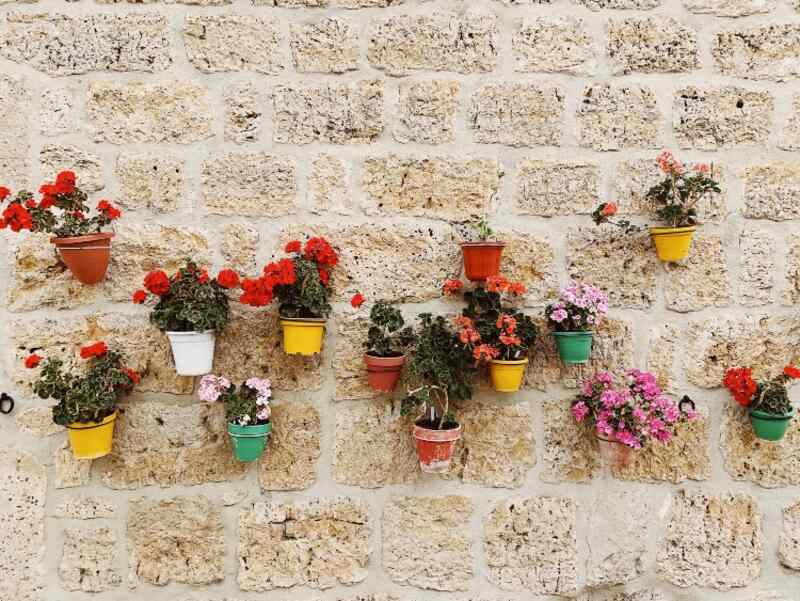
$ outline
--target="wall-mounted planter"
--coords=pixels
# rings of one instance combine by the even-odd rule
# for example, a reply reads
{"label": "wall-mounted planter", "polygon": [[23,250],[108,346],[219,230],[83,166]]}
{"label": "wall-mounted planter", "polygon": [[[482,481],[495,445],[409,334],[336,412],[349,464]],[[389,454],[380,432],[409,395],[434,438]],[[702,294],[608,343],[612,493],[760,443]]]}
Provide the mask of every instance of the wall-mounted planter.
{"label": "wall-mounted planter", "polygon": [[632,448],[618,441],[597,435],[596,437],[598,442],[601,462],[604,468],[609,469],[618,469],[626,467],[631,459]]}
{"label": "wall-mounted planter", "polygon": [[500,263],[505,242],[489,241],[482,242],[469,242],[461,244],[464,266],[465,277],[471,281],[483,281],[492,276],[498,275],[500,270]]}
{"label": "wall-mounted planter", "polygon": [[326,321],[322,318],[309,318],[305,319],[295,318],[281,318],[280,322],[283,330],[284,350],[286,354],[312,355],[321,352],[322,343]]}
{"label": "wall-mounted planter", "polygon": [[100,233],[88,235],[62,238],[52,236],[51,241],[56,247],[62,259],[76,279],[85,284],[91,285],[96,284],[103,280],[107,271],[110,259],[111,239],[114,235],[113,233]]}
{"label": "wall-mounted planter", "polygon": [[228,432],[233,444],[234,454],[237,460],[241,462],[252,462],[258,460],[264,452],[268,436],[271,432],[272,426],[271,422],[270,423],[247,426],[242,426],[231,423],[228,424]]}
{"label": "wall-mounted planter", "polygon": [[390,392],[394,391],[403,369],[406,359],[404,355],[393,357],[380,357],[368,354],[364,354],[364,360],[368,374],[368,380],[370,387],[374,390],[381,392]]}
{"label": "wall-mounted planter", "polygon": [[461,437],[461,426],[459,425],[452,429],[440,430],[428,428],[429,422],[417,422],[414,427],[414,434],[421,471],[425,473],[444,473],[448,471],[452,458],[456,442]]}
{"label": "wall-mounted planter", "polygon": [[196,376],[208,374],[212,371],[215,346],[215,334],[213,330],[202,332],[177,332],[167,331],[166,334],[170,340],[177,374],[181,376]]}
{"label": "wall-mounted planter", "polygon": [[788,414],[782,415],[777,415],[756,410],[750,410],[750,417],[753,430],[757,438],[768,441],[779,441],[784,437],[791,421],[796,413],[793,407]]}
{"label": "wall-mounted planter", "polygon": [[490,361],[490,377],[495,390],[498,392],[509,393],[517,392],[521,387],[524,376],[529,361],[526,357],[525,359],[512,361],[494,360]]}
{"label": "wall-mounted planter", "polygon": [[72,423],[67,426],[68,437],[74,457],[78,459],[95,459],[108,455],[111,451],[113,440],[113,435],[117,411],[106,417],[100,422]]}
{"label": "wall-mounted planter", "polygon": [[658,258],[663,262],[675,262],[684,259],[688,256],[691,246],[694,233],[696,230],[696,226],[688,226],[675,228],[669,227],[656,227],[650,228],[650,233],[655,245]]}
{"label": "wall-mounted planter", "polygon": [[593,332],[589,331],[577,331],[573,332],[552,332],[556,339],[559,355],[562,361],[568,364],[584,364],[588,362],[591,354],[593,336]]}

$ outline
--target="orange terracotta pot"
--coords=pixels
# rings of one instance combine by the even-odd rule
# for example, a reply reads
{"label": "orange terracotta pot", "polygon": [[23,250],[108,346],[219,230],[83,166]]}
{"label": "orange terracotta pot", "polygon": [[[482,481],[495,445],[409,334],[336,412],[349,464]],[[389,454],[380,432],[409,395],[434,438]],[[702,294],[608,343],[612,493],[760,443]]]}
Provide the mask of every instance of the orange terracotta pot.
{"label": "orange terracotta pot", "polygon": [[432,429],[422,426],[418,422],[414,427],[414,434],[421,470],[426,473],[443,473],[448,471],[452,458],[456,442],[460,439],[462,430],[460,425],[453,429],[445,430]]}
{"label": "orange terracotta pot", "polygon": [[392,392],[395,388],[399,379],[406,360],[405,356],[391,357],[381,357],[365,354],[364,359],[368,374],[368,381],[371,388],[377,391],[384,392]]}
{"label": "orange terracotta pot", "polygon": [[88,235],[62,238],[56,237],[51,238],[51,242],[56,246],[62,259],[77,280],[85,284],[96,284],[104,279],[109,264],[112,233],[99,233]]}
{"label": "orange terracotta pot", "polygon": [[465,277],[472,281],[483,281],[492,276],[498,275],[500,271],[500,262],[505,242],[469,242],[461,244],[464,266]]}

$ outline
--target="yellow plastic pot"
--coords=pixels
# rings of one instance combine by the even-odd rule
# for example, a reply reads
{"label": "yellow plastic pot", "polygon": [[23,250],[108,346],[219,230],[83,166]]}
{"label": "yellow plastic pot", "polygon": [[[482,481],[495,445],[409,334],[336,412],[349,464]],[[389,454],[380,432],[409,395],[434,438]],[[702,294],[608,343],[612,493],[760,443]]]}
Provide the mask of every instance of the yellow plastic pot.
{"label": "yellow plastic pot", "polygon": [[106,417],[100,422],[72,423],[67,426],[69,440],[75,459],[95,459],[107,455],[111,452],[114,428],[117,411]]}
{"label": "yellow plastic pot", "polygon": [[673,262],[682,260],[688,256],[696,226],[688,226],[675,228],[671,227],[656,227],[650,228],[650,233],[655,245],[657,254],[659,259],[664,262]]}
{"label": "yellow plastic pot", "polygon": [[325,323],[325,319],[299,319],[281,318],[281,324],[283,329],[284,351],[287,354],[312,355],[321,351]]}
{"label": "yellow plastic pot", "polygon": [[529,362],[527,358],[513,361],[492,360],[490,364],[490,376],[495,390],[499,392],[510,393],[516,392],[520,389],[526,368]]}

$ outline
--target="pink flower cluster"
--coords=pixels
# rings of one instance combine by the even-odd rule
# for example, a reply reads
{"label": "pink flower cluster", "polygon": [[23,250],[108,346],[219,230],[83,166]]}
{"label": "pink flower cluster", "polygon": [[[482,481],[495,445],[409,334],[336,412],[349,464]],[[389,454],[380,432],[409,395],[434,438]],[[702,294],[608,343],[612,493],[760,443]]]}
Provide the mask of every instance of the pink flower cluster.
{"label": "pink flower cluster", "polygon": [[674,435],[676,426],[680,421],[696,419],[696,414],[693,410],[681,411],[674,401],[664,395],[653,374],[634,369],[625,371],[625,380],[622,386],[616,387],[612,374],[605,372],[598,373],[584,383],[581,392],[573,402],[571,410],[576,422],[581,423],[588,419],[598,435],[617,441],[635,449],[640,449],[653,439],[666,444]]}
{"label": "pink flower cluster", "polygon": [[262,422],[268,420],[271,415],[271,409],[269,403],[272,395],[271,388],[271,380],[253,377],[245,381],[245,385],[251,389],[257,392],[256,403],[258,409],[256,415],[257,419]]}
{"label": "pink flower cluster", "polygon": [[230,388],[231,382],[227,379],[223,377],[218,377],[210,374],[203,377],[200,382],[198,390],[198,395],[201,400],[210,403],[216,402],[222,394]]}
{"label": "pink flower cluster", "polygon": [[574,283],[569,286],[561,289],[558,301],[548,306],[545,311],[546,317],[558,331],[583,331],[592,329],[599,325],[608,310],[608,298],[601,290],[589,284],[581,283]]}

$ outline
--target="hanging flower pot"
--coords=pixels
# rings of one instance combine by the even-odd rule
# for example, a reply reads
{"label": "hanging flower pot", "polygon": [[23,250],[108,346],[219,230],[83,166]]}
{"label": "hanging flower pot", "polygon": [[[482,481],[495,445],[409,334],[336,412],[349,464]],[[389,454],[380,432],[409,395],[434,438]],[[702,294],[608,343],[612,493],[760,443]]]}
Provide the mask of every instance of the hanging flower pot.
{"label": "hanging flower pot", "polygon": [[395,388],[402,372],[406,359],[404,355],[393,357],[379,357],[366,353],[364,359],[368,374],[368,380],[370,387],[374,390],[382,392],[392,392]]}
{"label": "hanging flower pot", "polygon": [[498,275],[500,271],[500,263],[505,242],[489,241],[482,241],[480,242],[469,242],[461,243],[465,276],[471,281],[483,281],[492,276]]}
{"label": "hanging flower pot", "polygon": [[208,374],[212,371],[215,346],[215,334],[213,330],[208,330],[203,332],[183,332],[167,331],[166,334],[170,341],[177,375],[182,376],[196,376]]}
{"label": "hanging flower pot", "polygon": [[564,363],[571,364],[584,364],[588,362],[590,357],[592,346],[593,336],[593,332],[589,331],[576,331],[574,332],[552,332],[556,340],[560,358]]}
{"label": "hanging flower pot", "polygon": [[650,228],[650,233],[655,245],[658,258],[663,262],[675,262],[685,259],[689,253],[694,233],[696,230],[696,226],[687,226],[685,227],[654,227]]}
{"label": "hanging flower pot", "polygon": [[599,445],[599,453],[603,467],[607,469],[620,469],[627,466],[631,457],[632,448],[614,439],[602,436],[598,434],[596,437]]}
{"label": "hanging flower pot", "polygon": [[312,355],[321,352],[321,348],[326,320],[322,318],[313,318],[299,319],[281,318],[280,322],[283,330],[284,352],[287,354]]}
{"label": "hanging flower pot", "polygon": [[104,279],[110,260],[111,238],[115,235],[111,233],[99,233],[88,235],[69,237],[52,237],[51,242],[56,246],[62,259],[76,279],[82,283],[90,285],[98,283]]}
{"label": "hanging flower pot", "polygon": [[117,415],[116,411],[99,422],[90,422],[84,423],[74,422],[67,425],[68,437],[73,454],[76,459],[96,459],[107,455],[111,452],[114,428]]}
{"label": "hanging flower pot", "polygon": [[434,426],[428,421],[418,421],[414,427],[414,434],[421,470],[425,473],[444,473],[448,471],[452,458],[456,442],[461,438],[461,426],[457,425],[451,429],[439,430],[428,426]]}
{"label": "hanging flower pot", "polygon": [[233,444],[234,453],[237,460],[241,462],[253,462],[260,458],[264,451],[268,436],[271,432],[272,426],[271,422],[263,424],[242,426],[234,423],[228,423],[228,432]]}
{"label": "hanging flower pot", "polygon": [[526,359],[509,361],[492,359],[490,363],[490,375],[494,388],[497,392],[510,393],[517,392],[521,387],[525,371],[529,362],[527,358]]}
{"label": "hanging flower pot", "polygon": [[795,410],[793,406],[789,412],[783,415],[779,415],[757,410],[750,410],[750,418],[753,430],[757,438],[768,441],[778,441],[783,439],[792,420],[795,414]]}

